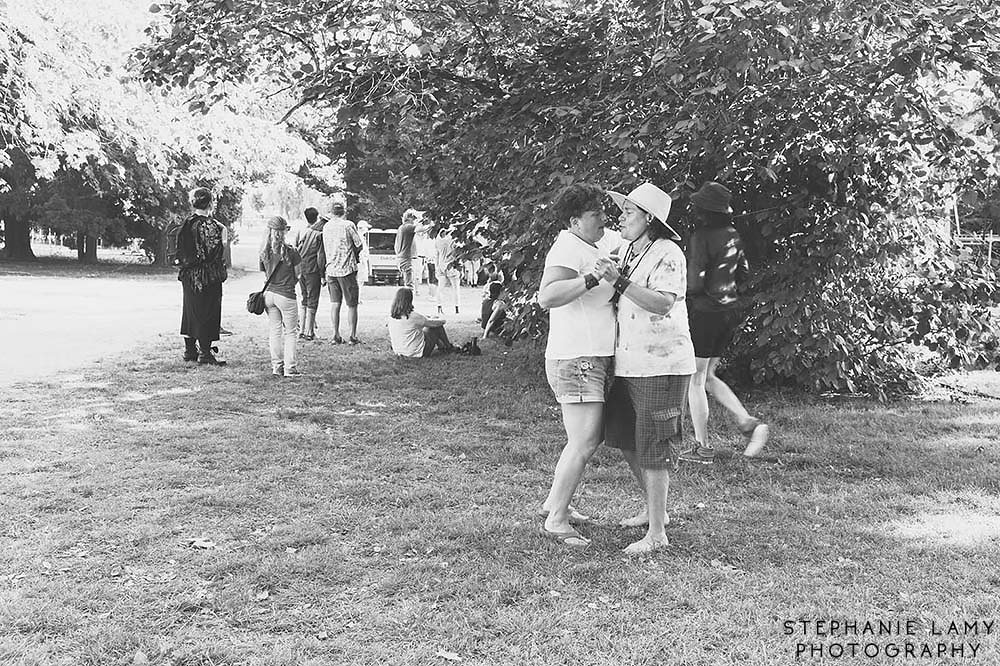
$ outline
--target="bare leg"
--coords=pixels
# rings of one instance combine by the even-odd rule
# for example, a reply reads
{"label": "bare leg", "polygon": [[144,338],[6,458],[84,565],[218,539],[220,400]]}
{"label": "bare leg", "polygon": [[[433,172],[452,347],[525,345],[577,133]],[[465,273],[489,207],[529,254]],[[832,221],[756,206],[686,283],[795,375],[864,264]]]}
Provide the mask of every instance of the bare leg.
{"label": "bare leg", "polygon": [[706,381],[712,361],[718,362],[718,358],[700,358],[696,359],[696,372],[691,377],[689,385],[688,400],[692,424],[696,441],[703,446],[707,443],[707,424],[709,416],[709,405],[706,390]]}
{"label": "bare leg", "polygon": [[[710,358],[708,362],[705,384],[708,394],[712,395],[721,405],[733,415],[739,425],[744,425],[752,418],[734,392],[720,379],[715,374],[720,358]],[[699,363],[702,359],[696,359]],[[692,420],[693,418],[693,407],[692,409]]]}
{"label": "bare leg", "polygon": [[335,340],[340,338],[339,328],[340,324],[340,319],[341,301],[333,301],[331,304],[331,323],[333,330]]}
{"label": "bare leg", "polygon": [[438,340],[438,344],[439,348],[444,349],[451,349],[453,346],[448,337],[444,326],[437,327],[439,333]]}
{"label": "bare leg", "polygon": [[[638,463],[637,455],[635,451],[623,450],[622,453],[633,475],[636,479],[644,496],[646,492],[646,484],[643,476],[643,472]],[[648,524],[649,521],[647,508],[643,508],[639,513],[632,517],[622,520],[619,524],[624,527],[636,527]]]}
{"label": "bare leg", "polygon": [[[347,306],[347,319],[350,332],[350,338],[357,338],[358,313],[358,307]],[[339,328],[337,330],[339,333]]]}
{"label": "bare leg", "polygon": [[444,326],[436,326],[434,327],[425,327],[424,330],[425,339],[431,343],[431,352],[436,348],[444,350],[451,349],[453,346],[447,336],[445,330]]}
{"label": "bare leg", "polygon": [[644,474],[646,489],[647,512],[649,516],[649,524],[646,535],[640,540],[626,547],[624,552],[631,554],[642,554],[651,552],[669,545],[665,532],[666,518],[665,504],[669,486],[669,470],[644,470]]}
{"label": "bare leg", "polygon": [[549,511],[544,527],[551,532],[565,532],[570,530],[568,505],[582,477],[586,464],[601,442],[603,437],[602,429],[604,404],[599,402],[562,404],[563,421],[568,439],[555,468],[552,486],[543,507]]}

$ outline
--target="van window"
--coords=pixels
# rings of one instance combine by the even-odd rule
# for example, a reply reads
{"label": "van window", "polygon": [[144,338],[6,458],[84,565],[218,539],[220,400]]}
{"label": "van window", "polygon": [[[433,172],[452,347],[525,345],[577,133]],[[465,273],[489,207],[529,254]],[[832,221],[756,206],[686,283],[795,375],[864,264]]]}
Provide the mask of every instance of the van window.
{"label": "van window", "polygon": [[395,253],[395,233],[370,233],[368,236],[369,251],[376,253]]}

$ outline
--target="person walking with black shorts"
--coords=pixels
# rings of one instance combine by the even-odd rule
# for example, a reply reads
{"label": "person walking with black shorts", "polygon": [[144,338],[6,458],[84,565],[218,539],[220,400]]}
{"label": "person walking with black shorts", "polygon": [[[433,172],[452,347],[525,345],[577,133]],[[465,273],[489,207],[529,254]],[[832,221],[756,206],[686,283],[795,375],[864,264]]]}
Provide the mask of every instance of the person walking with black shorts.
{"label": "person walking with black shorts", "polygon": [[712,463],[716,453],[707,440],[707,426],[709,414],[708,395],[712,395],[734,418],[746,440],[745,457],[755,457],[767,442],[769,431],[768,425],[750,414],[729,386],[715,375],[716,369],[741,322],[739,294],[737,288],[740,275],[746,272],[747,264],[741,238],[732,223],[731,192],[718,182],[707,182],[690,197],[697,226],[689,241],[687,255],[688,264],[687,297],[691,334],[696,356],[696,371],[691,380],[688,397],[693,428],[697,442],[682,454],[681,459],[689,462]]}

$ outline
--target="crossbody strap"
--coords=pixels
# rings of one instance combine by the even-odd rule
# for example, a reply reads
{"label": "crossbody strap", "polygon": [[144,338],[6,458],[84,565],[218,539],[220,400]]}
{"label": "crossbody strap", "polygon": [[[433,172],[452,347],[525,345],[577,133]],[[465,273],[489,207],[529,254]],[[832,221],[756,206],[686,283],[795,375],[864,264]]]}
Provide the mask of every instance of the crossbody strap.
{"label": "crossbody strap", "polygon": [[267,287],[269,284],[278,267],[281,265],[282,261],[280,259],[279,261],[272,270],[268,276],[261,291],[266,291]]}

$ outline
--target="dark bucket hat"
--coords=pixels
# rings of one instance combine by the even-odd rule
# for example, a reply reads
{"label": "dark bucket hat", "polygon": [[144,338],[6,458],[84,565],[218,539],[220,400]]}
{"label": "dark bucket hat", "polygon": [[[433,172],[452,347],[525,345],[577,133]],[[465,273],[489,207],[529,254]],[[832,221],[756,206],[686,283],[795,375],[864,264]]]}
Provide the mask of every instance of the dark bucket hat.
{"label": "dark bucket hat", "polygon": [[700,189],[691,195],[690,199],[692,204],[703,210],[722,213],[732,213],[733,210],[730,204],[732,196],[730,191],[726,187],[719,183],[714,181],[710,181],[703,184]]}

